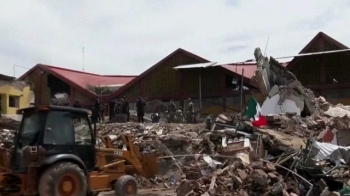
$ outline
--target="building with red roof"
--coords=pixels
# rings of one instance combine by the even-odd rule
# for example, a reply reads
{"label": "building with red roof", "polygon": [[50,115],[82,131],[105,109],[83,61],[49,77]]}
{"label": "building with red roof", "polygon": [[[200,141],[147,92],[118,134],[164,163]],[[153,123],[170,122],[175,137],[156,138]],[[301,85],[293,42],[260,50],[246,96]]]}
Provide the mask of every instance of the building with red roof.
{"label": "building with red roof", "polygon": [[[132,103],[140,96],[150,100],[157,100],[167,101],[173,98],[180,106],[184,107],[184,100],[190,97],[194,102],[195,107],[205,113],[219,113],[223,111],[238,111],[242,108],[239,87],[243,78],[244,90],[243,103],[252,93],[260,101],[265,100],[258,91],[255,83],[251,78],[255,74],[256,62],[246,62],[222,64],[213,62],[183,49],[179,48],[155,64],[138,76],[105,76],[39,64],[23,75],[20,79],[27,79],[34,83],[38,103],[48,103],[52,94],[63,91],[70,93],[70,102],[72,103],[76,100],[90,105],[97,95],[89,90],[88,86],[111,86],[120,87],[104,99],[108,101],[125,96]],[[350,104],[350,78],[348,74],[350,61],[349,52],[326,54],[313,56],[295,57],[291,62],[283,64],[296,75],[302,84],[312,89],[318,95],[322,95],[332,102]],[[347,49],[349,48],[324,33],[320,32],[301,50],[300,54],[314,52],[319,52],[331,50]],[[242,78],[243,69],[244,73]]]}
{"label": "building with red roof", "polygon": [[26,80],[31,82],[34,86],[35,100],[37,104],[50,104],[52,99],[56,93],[67,93],[69,97],[70,104],[72,104],[76,101],[78,101],[83,105],[91,105],[96,98],[96,96],[100,96],[93,91],[93,87],[109,87],[115,90],[121,87],[129,82],[137,76],[111,75],[101,75],[90,73],[74,70],[42,64],[37,64],[18,79],[22,80]]}

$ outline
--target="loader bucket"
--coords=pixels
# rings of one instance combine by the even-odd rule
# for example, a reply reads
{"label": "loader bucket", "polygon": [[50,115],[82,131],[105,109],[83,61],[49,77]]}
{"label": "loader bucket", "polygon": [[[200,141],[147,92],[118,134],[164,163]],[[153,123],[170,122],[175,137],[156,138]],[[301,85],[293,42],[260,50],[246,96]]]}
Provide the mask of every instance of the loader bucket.
{"label": "loader bucket", "polygon": [[144,177],[149,178],[153,177],[158,174],[158,157],[153,155],[142,155],[143,157],[143,168],[145,175]]}

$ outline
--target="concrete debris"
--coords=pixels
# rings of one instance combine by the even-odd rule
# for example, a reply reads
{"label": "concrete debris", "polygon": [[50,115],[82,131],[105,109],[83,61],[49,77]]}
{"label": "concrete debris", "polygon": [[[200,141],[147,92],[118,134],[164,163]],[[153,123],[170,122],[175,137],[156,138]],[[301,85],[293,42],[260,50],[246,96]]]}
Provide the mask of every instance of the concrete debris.
{"label": "concrete debris", "polygon": [[20,124],[21,123],[17,121],[12,118],[7,117],[3,115],[1,115],[0,118],[0,129],[6,129],[15,130],[19,128]]}
{"label": "concrete debris", "polygon": [[284,112],[296,112],[299,116],[303,111],[309,115],[313,114],[318,106],[314,101],[315,97],[313,93],[308,89],[304,88],[294,75],[285,67],[271,57],[269,59],[262,54],[260,48],[256,48],[254,53],[257,63],[257,68],[254,79],[255,79],[258,85],[260,92],[267,98],[261,108],[264,115],[277,114]]}
{"label": "concrete debris", "polygon": [[[311,187],[301,179],[295,177],[294,171],[300,170],[300,167],[304,165],[304,160],[294,163],[295,157],[303,157],[307,155],[318,155],[309,151],[308,139],[313,136],[319,136],[317,141],[324,142],[329,134],[323,130],[332,130],[331,133],[338,134],[339,125],[335,122],[336,117],[330,117],[321,112],[304,118],[292,113],[273,115],[267,117],[268,125],[264,128],[253,127],[249,121],[235,125],[238,116],[234,114],[230,115],[222,114],[219,121],[213,121],[220,125],[212,130],[207,130],[205,122],[201,124],[137,123],[114,123],[98,124],[97,131],[101,138],[107,136],[111,139],[112,145],[117,148],[124,148],[118,137],[122,134],[129,134],[133,136],[134,142],[143,154],[156,154],[161,157],[159,165],[160,169],[159,175],[151,179],[137,178],[141,188],[157,189],[177,189],[177,195],[283,195],[306,195]],[[310,159],[307,163],[312,164],[314,168],[322,168],[317,175],[326,175],[325,172],[338,182],[341,180],[350,179],[349,168],[338,167],[332,170],[328,169],[334,167],[332,161]],[[8,141],[13,141],[13,131],[3,129],[1,137]],[[1,118],[1,122],[16,123],[10,120]],[[279,164],[291,169],[291,171],[279,168]],[[11,148],[11,144],[2,145],[6,148]],[[102,138],[98,145],[104,146]],[[305,155],[300,149],[307,150]],[[328,192],[339,191],[333,189]],[[321,194],[323,189],[316,194]]]}
{"label": "concrete debris", "polygon": [[[137,120],[135,111],[131,111],[130,122],[126,123],[126,115],[118,115],[107,123],[98,124],[97,131],[99,139],[98,145],[102,147],[109,145],[113,147],[122,149],[123,145],[119,137],[122,133],[132,135],[134,142],[141,152],[145,154],[154,154],[160,156],[159,169],[159,175],[149,179],[137,177],[140,188],[159,189],[174,189],[178,196],[199,196],[226,195],[247,196],[270,195],[292,196],[344,195],[350,193],[350,158],[348,151],[350,143],[350,106],[332,105],[323,97],[316,98],[311,90],[304,88],[293,74],[271,57],[269,60],[261,54],[260,49],[256,49],[255,54],[258,66],[255,76],[260,92],[267,97],[260,110],[268,123],[262,127],[254,127],[251,121],[238,113],[228,114],[221,114],[217,116],[210,115],[204,123],[194,124],[168,123],[150,123],[149,113],[158,112],[162,115],[166,108],[162,101],[147,102],[147,112],[144,125],[132,122]],[[19,128],[19,122],[4,117],[0,119],[0,146],[11,150],[14,130]]]}
{"label": "concrete debris", "polygon": [[70,103],[70,99],[68,94],[66,93],[58,93],[56,94],[55,94],[53,98],[51,100],[51,104],[56,105],[66,105]]}
{"label": "concrete debris", "polygon": [[0,117],[0,148],[5,148],[7,152],[7,156],[10,158],[11,153],[13,148],[13,142],[15,134],[15,131],[19,129],[20,125],[20,122],[15,120],[12,118],[7,117],[3,115],[1,116]]}
{"label": "concrete debris", "polygon": [[[157,154],[162,157],[159,165],[161,172],[156,178],[150,179],[138,178],[139,183],[141,188],[156,188],[177,189],[177,195],[250,195],[269,194],[292,195],[307,191],[307,188],[300,191],[296,181],[288,187],[286,181],[295,180],[286,176],[275,167],[275,163],[259,161],[258,155],[256,155],[257,150],[264,146],[257,141],[255,136],[250,135],[249,130],[242,130],[238,131],[231,128],[209,131],[205,129],[205,124],[152,124],[122,123],[113,123],[109,124],[101,124],[98,128],[99,135],[109,135],[112,139],[113,144],[117,147],[121,147],[118,141],[118,136],[123,133],[134,135],[134,141],[138,146],[142,153],[153,154]],[[225,138],[227,145],[222,145],[223,138]],[[249,138],[242,134],[244,131]],[[170,159],[175,156],[175,160]]]}

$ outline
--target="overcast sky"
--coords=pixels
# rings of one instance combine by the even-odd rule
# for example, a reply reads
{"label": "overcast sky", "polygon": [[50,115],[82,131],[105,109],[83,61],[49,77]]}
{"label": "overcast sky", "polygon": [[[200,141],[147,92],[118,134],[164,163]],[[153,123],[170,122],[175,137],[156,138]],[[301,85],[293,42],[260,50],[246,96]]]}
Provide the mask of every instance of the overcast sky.
{"label": "overcast sky", "polygon": [[[85,47],[85,71],[101,74],[139,74],[178,48],[182,48],[209,60],[217,62],[236,62],[254,58],[253,53],[255,47],[265,48],[266,42],[269,36],[267,54],[276,57],[297,54],[320,30],[346,45],[350,46],[349,32],[347,28],[350,23],[350,0],[331,1],[327,0],[277,0],[137,0],[105,0],[101,1],[91,0],[0,0],[0,74],[13,75],[13,64],[30,68],[36,64],[41,63],[73,69],[82,70],[83,60],[82,47]],[[28,70],[16,66],[16,78]]]}

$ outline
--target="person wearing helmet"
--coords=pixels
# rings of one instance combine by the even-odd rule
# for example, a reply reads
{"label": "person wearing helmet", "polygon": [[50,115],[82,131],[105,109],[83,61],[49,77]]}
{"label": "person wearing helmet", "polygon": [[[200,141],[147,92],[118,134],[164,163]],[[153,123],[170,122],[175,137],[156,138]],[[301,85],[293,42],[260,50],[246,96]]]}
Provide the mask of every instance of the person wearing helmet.
{"label": "person wearing helmet", "polygon": [[171,98],[170,103],[168,106],[169,119],[169,123],[175,123],[175,122],[176,106],[173,99],[172,100]]}
{"label": "person wearing helmet", "polygon": [[176,111],[176,123],[183,123],[184,122],[182,109],[180,106]]}
{"label": "person wearing helmet", "polygon": [[191,99],[192,98],[188,98],[187,114],[186,115],[187,123],[193,123],[194,117],[194,108],[193,103]]}
{"label": "person wearing helmet", "polygon": [[160,117],[158,113],[154,113],[151,115],[152,123],[159,123]]}

